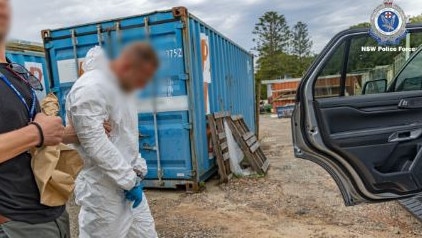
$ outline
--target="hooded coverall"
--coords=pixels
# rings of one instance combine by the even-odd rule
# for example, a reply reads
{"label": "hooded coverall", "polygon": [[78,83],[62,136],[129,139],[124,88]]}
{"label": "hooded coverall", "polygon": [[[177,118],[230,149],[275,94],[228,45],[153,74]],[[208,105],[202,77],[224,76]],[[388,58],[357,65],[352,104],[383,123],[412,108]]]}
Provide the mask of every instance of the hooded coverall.
{"label": "hooded coverall", "polygon": [[[133,169],[139,170],[146,174],[146,161],[139,155],[138,119],[135,99],[122,91],[115,76],[110,70],[108,60],[100,47],[95,47],[88,52],[83,67],[84,73],[75,83],[67,97],[66,108],[68,119],[72,122],[79,139],[81,145],[75,145],[84,161],[84,167],[77,179],[75,191],[76,203],[82,207],[79,216],[79,224],[80,238],[96,237],[100,238],[122,238],[126,237],[135,238],[143,237],[148,238],[157,238],[154,221],[145,196],[140,206],[133,210],[132,203],[125,198],[124,191],[132,189],[135,185],[137,176]],[[108,138],[103,127],[104,121],[109,121],[113,130]]]}

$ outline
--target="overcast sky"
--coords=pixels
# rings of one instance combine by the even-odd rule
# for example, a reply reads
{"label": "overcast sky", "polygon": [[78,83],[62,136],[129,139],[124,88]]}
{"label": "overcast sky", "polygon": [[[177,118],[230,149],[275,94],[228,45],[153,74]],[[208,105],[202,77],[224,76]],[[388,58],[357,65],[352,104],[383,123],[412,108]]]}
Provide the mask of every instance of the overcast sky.
{"label": "overcast sky", "polygon": [[[11,38],[41,42],[40,31],[44,29],[50,29],[107,19],[140,14],[157,10],[169,9],[175,6],[186,6],[189,11],[248,50],[253,47],[252,36],[251,32],[259,16],[268,11],[276,11],[285,15],[290,25],[294,25],[298,21],[302,21],[308,24],[311,36],[314,42],[314,52],[318,53],[332,36],[339,31],[358,23],[368,21],[373,10],[383,0],[267,0],[141,0],[68,0],[64,1],[56,0],[12,0],[14,7],[14,24]],[[401,6],[408,15],[416,15],[422,13],[422,0],[396,0],[395,2]]]}

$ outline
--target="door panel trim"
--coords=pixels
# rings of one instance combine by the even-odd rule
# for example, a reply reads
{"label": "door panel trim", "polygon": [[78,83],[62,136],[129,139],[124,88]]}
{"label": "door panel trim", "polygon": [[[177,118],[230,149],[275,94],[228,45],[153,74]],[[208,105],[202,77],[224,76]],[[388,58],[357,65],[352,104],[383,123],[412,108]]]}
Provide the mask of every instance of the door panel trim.
{"label": "door panel trim", "polygon": [[[345,202],[351,205],[361,202],[377,202],[397,199],[411,196],[415,194],[399,194],[387,192],[383,193],[375,194],[367,189],[366,183],[362,179],[360,174],[345,159],[343,155],[332,149],[328,148],[326,142],[327,138],[323,138],[319,127],[324,125],[318,119],[316,115],[315,101],[313,85],[320,70],[331,56],[334,51],[350,37],[355,36],[368,34],[368,28],[352,29],[340,33],[331,40],[321,53],[305,75],[300,85],[297,100],[297,109],[294,117],[298,119],[295,122],[297,128],[296,133],[300,129],[300,136],[296,135],[297,139],[301,137],[303,141],[299,140],[295,145],[297,157],[307,158],[311,157],[315,160],[321,160],[317,162],[331,168],[336,174],[342,178],[340,181],[345,189],[347,196],[343,195]],[[379,95],[366,95],[366,102],[361,105],[372,107],[371,109],[363,109],[369,112],[374,111],[385,110],[384,106],[386,106],[394,111],[395,105],[388,101],[386,105],[376,108],[376,105],[371,106],[371,100]],[[407,25],[408,31],[422,30],[422,25]],[[397,97],[401,97],[400,93],[392,93]],[[318,99],[319,102],[333,99]],[[354,100],[344,97],[340,99]],[[340,166],[330,166],[334,163]],[[344,105],[344,101],[337,105]],[[413,96],[406,92],[406,95]],[[391,99],[396,101],[396,98]],[[331,103],[336,103],[332,100]]]}
{"label": "door panel trim", "polygon": [[338,140],[346,139],[352,137],[363,137],[373,135],[390,134],[396,132],[411,130],[413,130],[422,129],[422,123],[415,123],[413,124],[400,126],[396,126],[385,128],[378,128],[372,129],[360,130],[349,132],[344,132],[334,133],[330,135],[331,139]]}
{"label": "door panel trim", "polygon": [[413,98],[420,97],[422,93],[422,91],[407,91],[405,92],[399,92],[387,93],[371,95],[364,95],[344,97],[325,98],[321,98],[314,100],[317,101],[321,108],[330,108],[337,107],[352,106],[358,108],[362,108],[377,107],[395,105],[397,108],[401,99]]}
{"label": "door panel trim", "polygon": [[[395,169],[382,172],[377,170],[377,163],[387,161],[392,154],[378,158],[373,154],[370,160],[362,160],[367,154],[363,154],[365,145],[355,143],[359,138],[350,137],[351,135],[362,136],[373,136],[380,135],[378,144],[374,143],[372,146],[381,146],[382,144],[390,149],[398,146],[398,142],[393,142],[389,145],[388,139],[391,134],[405,130],[421,129],[421,123],[410,123],[408,122],[416,121],[422,110],[404,110],[400,109],[396,106],[396,110],[378,111],[370,110],[372,106],[383,104],[386,105],[398,105],[398,102],[403,98],[412,98],[416,93],[419,97],[420,92],[402,92],[394,95],[384,94],[376,95],[377,100],[367,100],[367,96],[358,96],[348,100],[340,105],[341,99],[337,98],[331,99],[323,99],[323,106],[318,99],[314,104],[315,115],[318,122],[320,134],[326,146],[332,151],[337,153],[352,166],[361,178],[369,192],[375,194],[379,194],[389,192],[399,195],[404,195],[410,192],[414,193],[422,191],[417,183],[417,177],[414,173],[415,170],[397,171]],[[390,122],[386,116],[389,117],[389,113],[396,115],[390,125],[385,122]],[[331,127],[337,118],[344,124],[336,124],[338,127]],[[358,124],[353,125],[353,122],[355,117]],[[364,122],[368,119],[365,118],[371,118],[366,125]],[[342,115],[343,119],[335,115]],[[349,128],[346,124],[354,126]],[[339,137],[344,140],[337,141]],[[381,117],[385,120],[378,121]],[[403,115],[397,113],[403,111]],[[408,117],[407,121],[402,118]],[[331,104],[332,108],[326,106]],[[406,125],[399,125],[403,122]],[[377,152],[382,153],[383,149]],[[350,138],[350,142],[345,140]]]}

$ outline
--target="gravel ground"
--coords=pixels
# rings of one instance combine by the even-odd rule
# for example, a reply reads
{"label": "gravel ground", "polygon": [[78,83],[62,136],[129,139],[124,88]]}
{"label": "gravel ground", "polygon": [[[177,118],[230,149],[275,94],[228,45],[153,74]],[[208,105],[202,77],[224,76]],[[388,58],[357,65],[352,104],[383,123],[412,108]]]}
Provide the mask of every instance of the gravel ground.
{"label": "gravel ground", "polygon": [[[207,182],[205,191],[197,194],[187,194],[183,191],[165,190],[154,190],[146,191],[160,237],[188,238],[193,237],[203,238],[212,237],[279,237],[298,238],[308,237],[312,238],[371,237],[377,238],[384,237],[422,237],[422,225],[399,205],[395,202],[381,204],[363,205],[352,207],[345,207],[338,189],[331,177],[320,167],[310,162],[293,158],[290,127],[290,121],[285,119],[277,119],[264,116],[261,120],[262,149],[271,161],[271,168],[266,178],[249,178],[233,179],[228,185],[219,185],[216,179]],[[72,220],[72,229],[76,235],[76,223],[78,208],[70,203],[69,209]]]}

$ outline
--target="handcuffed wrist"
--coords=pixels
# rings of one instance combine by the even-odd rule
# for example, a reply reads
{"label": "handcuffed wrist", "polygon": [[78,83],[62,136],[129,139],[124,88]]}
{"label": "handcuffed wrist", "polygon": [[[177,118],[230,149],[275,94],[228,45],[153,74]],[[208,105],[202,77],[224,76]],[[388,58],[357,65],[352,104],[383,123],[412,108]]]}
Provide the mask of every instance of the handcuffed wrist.
{"label": "handcuffed wrist", "polygon": [[137,177],[141,179],[142,180],[144,180],[145,177],[141,171],[135,168],[134,171],[136,173]]}
{"label": "handcuffed wrist", "polygon": [[137,176],[136,183],[135,187],[139,187],[142,183],[143,179],[142,180],[139,176],[138,178]]}

